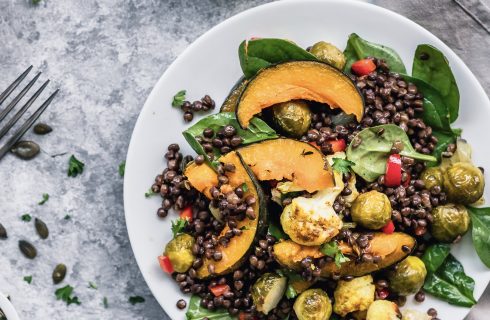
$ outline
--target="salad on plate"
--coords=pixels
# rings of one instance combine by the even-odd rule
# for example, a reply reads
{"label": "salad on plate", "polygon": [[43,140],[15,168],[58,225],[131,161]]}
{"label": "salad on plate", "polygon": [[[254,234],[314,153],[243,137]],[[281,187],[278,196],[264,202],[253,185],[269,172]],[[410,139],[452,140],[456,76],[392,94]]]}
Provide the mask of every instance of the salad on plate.
{"label": "salad on plate", "polygon": [[[464,308],[477,304],[473,294],[475,280],[465,274],[463,265],[450,253],[451,245],[459,241],[470,229],[474,248],[483,263],[490,268],[490,208],[482,208],[485,183],[484,170],[472,161],[471,142],[464,141],[462,130],[451,125],[457,120],[460,100],[457,82],[443,53],[431,45],[421,44],[415,49],[411,76],[395,50],[351,34],[343,51],[324,40],[304,49],[288,39],[255,38],[241,42],[238,51],[243,75],[232,88],[219,112],[203,117],[182,133],[197,155],[183,155],[178,144],[170,144],[165,155],[167,166],[156,178],[147,196],[160,195],[163,203],[156,213],[164,219],[172,210],[180,214],[172,222],[173,239],[159,252],[158,261],[162,269],[191,300],[177,300],[176,307],[186,310],[186,319],[365,319],[369,320],[392,319],[437,319],[437,311],[428,305],[425,312],[401,308],[408,297],[422,303],[428,294]],[[192,103],[185,100],[186,91],[175,94],[172,106],[183,110],[185,122],[192,122],[194,112],[214,110],[215,102],[208,96]]]}

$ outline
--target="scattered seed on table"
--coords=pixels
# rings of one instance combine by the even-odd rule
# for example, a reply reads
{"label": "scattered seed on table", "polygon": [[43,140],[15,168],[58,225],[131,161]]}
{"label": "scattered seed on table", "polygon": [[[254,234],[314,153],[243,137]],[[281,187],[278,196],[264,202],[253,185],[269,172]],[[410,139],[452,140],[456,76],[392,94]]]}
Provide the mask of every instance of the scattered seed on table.
{"label": "scattered seed on table", "polygon": [[7,239],[8,237],[7,232],[4,226],[0,223],[0,239]]}
{"label": "scattered seed on table", "polygon": [[67,270],[66,265],[62,264],[58,264],[55,268],[52,275],[53,282],[54,284],[58,284],[63,281],[66,275]]}
{"label": "scattered seed on table", "polygon": [[41,220],[37,218],[35,218],[35,228],[39,236],[43,239],[47,239],[49,235],[49,230],[46,224]]}
{"label": "scattered seed on table", "polygon": [[19,141],[12,147],[11,152],[13,153],[18,157],[24,160],[28,160],[32,159],[39,154],[40,150],[40,148],[38,144],[32,141]]}
{"label": "scattered seed on table", "polygon": [[44,135],[49,133],[53,131],[52,127],[44,123],[39,123],[35,125],[33,129],[34,133],[38,134],[39,135]]}
{"label": "scattered seed on table", "polygon": [[19,243],[19,248],[20,250],[26,258],[33,259],[37,256],[37,251],[35,247],[32,244],[25,240],[20,240]]}

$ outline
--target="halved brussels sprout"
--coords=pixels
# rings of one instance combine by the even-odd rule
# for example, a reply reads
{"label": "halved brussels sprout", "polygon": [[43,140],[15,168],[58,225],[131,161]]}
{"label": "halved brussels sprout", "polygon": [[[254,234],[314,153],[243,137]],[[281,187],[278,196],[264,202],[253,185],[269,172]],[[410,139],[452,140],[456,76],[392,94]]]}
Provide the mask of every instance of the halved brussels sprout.
{"label": "halved brussels sprout", "polygon": [[272,107],[272,118],[278,129],[288,136],[296,137],[300,137],[308,131],[311,123],[311,112],[307,103],[302,100],[294,100],[290,101],[277,104]]}
{"label": "halved brussels sprout", "polygon": [[425,169],[422,173],[420,178],[424,183],[425,187],[429,190],[436,186],[443,187],[443,171],[438,167],[430,167]]}
{"label": "halved brussels sprout", "polygon": [[342,70],[346,63],[346,59],[342,51],[335,46],[331,44],[324,41],[321,41],[314,44],[310,49],[310,53],[317,57],[321,61],[327,63],[340,70]]}
{"label": "halved brussels sprout", "polygon": [[327,293],[320,289],[309,289],[300,294],[296,300],[293,307],[295,313],[299,320],[328,320],[332,313],[332,305]]}
{"label": "halved brussels sprout", "polygon": [[267,315],[271,310],[275,308],[283,296],[286,288],[287,282],[287,278],[274,273],[265,273],[255,282],[251,290],[252,298],[257,310]]}
{"label": "halved brussels sprout", "polygon": [[164,255],[168,256],[170,260],[175,271],[181,273],[186,272],[192,265],[195,258],[192,252],[192,248],[196,240],[191,235],[185,234],[179,234],[167,244],[165,250]]}
{"label": "halved brussels sprout", "polygon": [[485,184],[483,174],[480,169],[469,163],[465,162],[459,162],[453,164],[444,171],[444,189],[450,202],[461,204],[471,204],[479,200],[483,194]]}
{"label": "halved brussels sprout", "polygon": [[394,302],[387,300],[377,300],[372,303],[367,311],[366,320],[398,320],[402,318],[402,315],[398,307]]}
{"label": "halved brussels sprout", "polygon": [[448,204],[446,205],[438,206],[432,210],[433,221],[431,227],[431,234],[436,239],[443,242],[452,242],[459,236],[464,235],[468,230],[470,222],[470,217],[465,206],[461,205]]}
{"label": "halved brussels sprout", "polygon": [[415,256],[409,256],[397,264],[394,269],[388,273],[388,278],[390,282],[390,286],[392,290],[400,295],[404,296],[412,294],[418,292],[423,285],[427,274],[426,270],[425,265],[422,260]]}
{"label": "halved brussels sprout", "polygon": [[381,228],[387,224],[391,217],[392,208],[388,197],[383,193],[373,190],[359,195],[353,203],[351,209],[352,220],[357,223],[366,228],[375,230]]}

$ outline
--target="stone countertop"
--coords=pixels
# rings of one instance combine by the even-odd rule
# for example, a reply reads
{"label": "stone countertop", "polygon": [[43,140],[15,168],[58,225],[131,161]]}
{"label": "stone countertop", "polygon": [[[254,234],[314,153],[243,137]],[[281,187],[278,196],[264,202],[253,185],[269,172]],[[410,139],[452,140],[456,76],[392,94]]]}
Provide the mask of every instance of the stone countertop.
{"label": "stone countertop", "polygon": [[[125,227],[122,196],[123,182],[118,173],[118,165],[125,157],[132,130],[139,112],[153,86],[164,70],[193,40],[216,24],[237,13],[268,1],[219,0],[183,1],[132,0],[42,1],[36,6],[27,0],[0,0],[0,88],[4,88],[30,63],[43,74],[40,79],[53,79],[48,89],[61,88],[60,94],[42,119],[54,127],[54,131],[47,136],[34,136],[30,131],[24,138],[36,140],[42,146],[42,154],[28,163],[9,155],[0,162],[0,221],[7,229],[10,239],[0,242],[0,289],[10,296],[22,319],[168,319],[164,312],[152,296],[140,273],[133,256]],[[375,4],[394,10],[424,26],[449,45],[467,63],[488,93],[490,89],[488,58],[490,54],[490,36],[451,0],[424,1],[420,0],[405,1],[373,0]],[[55,299],[54,290],[66,284],[71,284],[82,305],[68,307]],[[22,222],[20,216],[26,213],[44,220],[50,228],[50,239],[40,240],[35,233],[33,222]],[[85,171],[80,177],[70,178],[66,175],[68,158],[72,153],[86,163]],[[28,239],[36,245],[39,257],[31,261],[21,256],[16,243],[21,239]],[[63,285],[53,286],[50,273],[58,262],[68,265],[68,273]],[[143,296],[147,302],[133,306],[128,301],[129,296]],[[490,308],[482,306],[472,319],[484,319]],[[44,205],[38,205],[44,192],[51,197]],[[22,278],[29,274],[34,278],[29,286]],[[89,282],[95,283],[99,289],[88,288]],[[108,299],[108,309],[103,306],[103,297]],[[68,214],[72,219],[63,219]]]}

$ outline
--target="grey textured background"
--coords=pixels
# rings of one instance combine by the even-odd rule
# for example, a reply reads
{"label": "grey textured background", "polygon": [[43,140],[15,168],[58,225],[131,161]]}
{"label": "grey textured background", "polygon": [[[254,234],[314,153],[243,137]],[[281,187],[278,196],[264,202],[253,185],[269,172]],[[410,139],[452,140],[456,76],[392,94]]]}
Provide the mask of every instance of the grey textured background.
{"label": "grey textured background", "polygon": [[[165,313],[152,297],[136,265],[128,240],[124,221],[122,195],[122,181],[117,172],[118,164],[124,159],[134,123],[152,87],[162,73],[184,48],[212,26],[241,11],[269,1],[218,0],[188,1],[133,0],[127,1],[103,0],[45,0],[34,6],[27,0],[0,0],[0,88],[6,87],[11,80],[30,64],[53,80],[49,88],[61,87],[60,94],[42,119],[54,127],[52,134],[41,137],[28,133],[26,139],[35,139],[43,148],[42,154],[28,163],[9,155],[0,162],[0,221],[9,231],[9,240],[0,242],[0,290],[9,294],[23,319],[166,319]],[[400,13],[424,26],[444,41],[459,54],[479,79],[488,93],[490,89],[488,59],[490,55],[490,36],[450,0],[425,1],[421,0],[404,1],[378,0],[372,2]],[[69,270],[64,284],[71,284],[82,302],[81,306],[68,306],[55,299],[51,276],[52,267],[61,262],[68,264]],[[35,233],[33,223],[22,222],[19,217],[25,213],[41,218],[49,225],[51,234],[48,240],[40,240]],[[76,178],[67,178],[66,173],[68,157],[72,153],[86,163],[85,173]],[[19,254],[16,241],[26,238],[38,247],[39,257],[30,262]],[[147,302],[134,306],[128,304],[128,296],[143,295]],[[50,193],[51,199],[42,207],[37,204],[43,193]],[[26,274],[34,276],[31,286],[22,280]],[[471,319],[486,319],[483,309]],[[105,309],[101,303],[104,296],[108,298],[109,308]],[[87,288],[89,281],[96,283],[99,290]],[[67,213],[73,217],[68,221],[62,219]]]}

